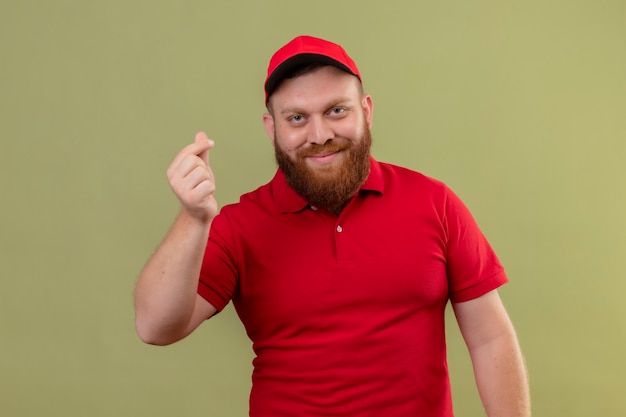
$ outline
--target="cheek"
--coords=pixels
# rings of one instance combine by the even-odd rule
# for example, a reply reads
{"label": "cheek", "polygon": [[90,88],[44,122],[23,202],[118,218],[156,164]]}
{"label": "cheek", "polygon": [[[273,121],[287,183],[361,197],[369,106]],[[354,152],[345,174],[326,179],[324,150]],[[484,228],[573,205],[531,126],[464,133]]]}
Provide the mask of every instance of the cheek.
{"label": "cheek", "polygon": [[364,131],[364,122],[356,119],[348,122],[341,126],[337,127],[336,132],[337,136],[345,138],[349,140],[354,141],[358,140],[363,135]]}
{"label": "cheek", "polygon": [[283,150],[287,152],[294,150],[298,148],[306,143],[306,132],[302,129],[297,129],[299,130],[281,128],[280,126],[277,126],[275,130],[275,145],[280,147]]}

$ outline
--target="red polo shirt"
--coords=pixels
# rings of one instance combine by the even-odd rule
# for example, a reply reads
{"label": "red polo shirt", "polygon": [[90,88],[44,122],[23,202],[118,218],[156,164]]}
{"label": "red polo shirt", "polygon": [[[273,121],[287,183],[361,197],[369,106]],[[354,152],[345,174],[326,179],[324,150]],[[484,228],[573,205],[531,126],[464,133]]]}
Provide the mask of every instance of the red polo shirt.
{"label": "red polo shirt", "polygon": [[309,205],[287,185],[283,175],[279,170],[271,182],[241,197],[240,203],[224,207],[213,223],[202,268],[198,292],[219,310],[232,300],[252,342],[255,353],[249,414],[254,417],[307,416],[445,417],[453,415],[446,360],[444,310],[449,299],[455,302],[470,300],[498,287],[507,281],[500,263],[466,207],[444,184],[413,171],[371,159],[371,172],[365,184],[339,215]]}

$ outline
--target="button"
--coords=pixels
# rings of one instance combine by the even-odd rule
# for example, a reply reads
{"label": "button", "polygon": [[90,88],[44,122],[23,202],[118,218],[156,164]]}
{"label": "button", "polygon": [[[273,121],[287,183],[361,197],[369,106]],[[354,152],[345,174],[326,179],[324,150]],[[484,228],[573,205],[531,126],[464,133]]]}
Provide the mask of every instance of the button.
{"label": "button", "polygon": [[341,226],[339,224],[336,229],[338,233],[341,233],[343,230]]}

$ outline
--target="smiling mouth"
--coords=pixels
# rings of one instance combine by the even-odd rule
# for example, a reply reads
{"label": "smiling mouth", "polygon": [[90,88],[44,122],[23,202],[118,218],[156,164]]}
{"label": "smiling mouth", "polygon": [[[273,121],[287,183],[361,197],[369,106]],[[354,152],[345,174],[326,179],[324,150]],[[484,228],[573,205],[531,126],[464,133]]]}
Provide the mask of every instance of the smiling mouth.
{"label": "smiling mouth", "polygon": [[314,155],[307,156],[306,159],[317,165],[328,165],[336,161],[342,152],[340,149],[336,151],[319,153]]}
{"label": "smiling mouth", "polygon": [[314,158],[322,158],[330,156],[340,152],[340,150],[336,150],[334,151],[324,152],[316,154],[310,155],[309,156],[309,157]]}

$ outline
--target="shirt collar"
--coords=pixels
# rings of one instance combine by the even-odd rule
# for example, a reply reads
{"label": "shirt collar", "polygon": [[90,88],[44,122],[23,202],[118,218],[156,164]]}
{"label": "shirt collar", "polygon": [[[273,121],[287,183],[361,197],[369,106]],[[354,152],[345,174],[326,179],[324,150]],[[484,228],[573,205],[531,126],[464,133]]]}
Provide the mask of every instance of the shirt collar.
{"label": "shirt collar", "polygon": [[[274,199],[279,210],[283,213],[295,213],[309,207],[309,203],[293,190],[287,183],[283,172],[279,168],[271,182],[272,192]],[[380,163],[370,156],[370,172],[365,182],[360,188],[359,193],[366,191],[381,194],[384,192],[384,182]]]}

